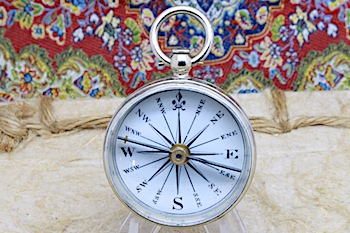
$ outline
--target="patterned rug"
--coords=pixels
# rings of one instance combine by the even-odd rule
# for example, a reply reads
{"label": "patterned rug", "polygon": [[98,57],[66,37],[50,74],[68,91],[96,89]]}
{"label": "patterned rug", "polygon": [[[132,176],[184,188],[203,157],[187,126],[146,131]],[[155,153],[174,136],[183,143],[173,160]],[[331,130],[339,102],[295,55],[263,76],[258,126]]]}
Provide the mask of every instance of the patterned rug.
{"label": "patterned rug", "polygon": [[[169,68],[159,65],[150,48],[149,35],[150,28],[155,18],[165,9],[175,5],[190,5],[204,12],[212,23],[214,30],[214,45],[204,65],[194,67],[191,72],[192,76],[217,84],[230,93],[246,93],[259,92],[267,88],[298,91],[309,90],[350,90],[350,1],[346,0],[225,0],[178,0],[168,1],[132,0],[128,1],[108,0],[36,0],[0,0],[0,102],[48,96],[62,99],[73,98],[96,98],[128,95],[146,83],[170,74]],[[159,32],[160,43],[166,53],[170,53],[172,47],[183,47],[190,48],[192,56],[198,53],[204,44],[204,33],[199,23],[186,15],[178,15],[172,17],[164,23]]]}

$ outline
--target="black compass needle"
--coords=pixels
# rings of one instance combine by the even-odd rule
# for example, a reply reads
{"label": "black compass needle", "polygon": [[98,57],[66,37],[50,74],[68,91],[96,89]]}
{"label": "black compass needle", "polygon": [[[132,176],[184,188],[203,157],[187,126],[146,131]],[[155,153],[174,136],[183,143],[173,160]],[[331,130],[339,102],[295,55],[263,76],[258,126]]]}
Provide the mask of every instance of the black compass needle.
{"label": "black compass needle", "polygon": [[148,138],[141,135],[139,136],[147,140],[159,145],[167,148],[168,146],[162,144],[153,140]]}
{"label": "black compass needle", "polygon": [[219,155],[223,155],[223,153],[204,153],[206,152],[200,153],[192,153],[191,151],[190,155],[195,156],[204,156]]}
{"label": "black compass needle", "polygon": [[143,165],[139,166],[139,169],[143,167],[145,167],[152,164],[162,160],[168,157],[169,156],[166,156],[162,158],[156,160]]}
{"label": "black compass needle", "polygon": [[169,139],[164,135],[157,129],[151,124],[149,122],[149,124],[154,131],[162,138],[165,139],[171,146],[175,145],[170,141],[172,140]]}
{"label": "black compass needle", "polygon": [[190,148],[188,149],[192,149],[203,145],[211,142],[220,139],[218,138],[220,137],[216,138],[210,140],[197,145]]}
{"label": "black compass needle", "polygon": [[190,182],[192,188],[194,192],[196,192],[192,181],[189,174],[187,169],[186,166],[186,164],[184,167],[188,178]]}
{"label": "black compass needle", "polygon": [[185,137],[184,142],[185,143],[187,138],[189,134],[196,119],[197,115],[195,115],[193,120],[192,121],[192,122],[188,131]]}
{"label": "black compass needle", "polygon": [[163,116],[168,128],[174,142],[175,143],[176,142],[174,138],[173,134],[171,130],[168,122],[164,114],[163,115]]}
{"label": "black compass needle", "polygon": [[189,157],[189,159],[202,163],[211,167],[210,165],[226,169],[231,170],[237,172],[242,172],[242,170],[237,168],[232,167],[222,164],[206,160],[201,158],[193,157]]}
{"label": "black compass needle", "polygon": [[178,143],[181,143],[181,124],[180,113],[180,109],[178,109]]}
{"label": "black compass needle", "polygon": [[150,181],[158,175],[168,167],[171,163],[170,164],[170,159],[164,163],[151,177],[148,181]]}
{"label": "black compass needle", "polygon": [[177,194],[179,194],[180,179],[181,171],[181,167],[178,165],[176,165],[176,182],[177,190]]}
{"label": "black compass needle", "polygon": [[126,137],[122,137],[118,136],[117,138],[121,140],[125,141],[139,145],[154,149],[158,150],[159,151],[165,152],[169,152],[169,151],[159,147],[147,144],[133,140]]}
{"label": "black compass needle", "polygon": [[174,166],[174,164],[173,164],[169,171],[167,176],[162,186],[161,191],[162,191],[167,181]]}
{"label": "black compass needle", "polygon": [[187,145],[187,147],[191,147],[189,146],[192,145],[198,138],[209,126],[209,124],[206,126],[192,138]]}
{"label": "black compass needle", "polygon": [[155,151],[151,150],[147,151],[146,150],[144,151],[136,151],[137,153],[142,154],[167,154],[170,152],[164,151]]}
{"label": "black compass needle", "polygon": [[190,161],[186,164],[188,165],[196,172],[204,179],[208,182],[209,182],[209,181],[199,169]]}

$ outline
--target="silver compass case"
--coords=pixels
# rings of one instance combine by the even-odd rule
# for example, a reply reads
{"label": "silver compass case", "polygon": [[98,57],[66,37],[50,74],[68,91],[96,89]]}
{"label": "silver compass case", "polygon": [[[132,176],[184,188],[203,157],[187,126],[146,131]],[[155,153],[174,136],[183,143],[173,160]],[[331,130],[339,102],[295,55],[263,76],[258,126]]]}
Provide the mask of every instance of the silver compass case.
{"label": "silver compass case", "polygon": [[[212,84],[189,77],[188,72],[193,65],[204,59],[209,54],[213,39],[213,32],[209,21],[201,12],[191,7],[177,6],[166,10],[156,19],[151,30],[151,46],[157,57],[172,68],[175,76],[153,82],[141,88],[128,97],[118,109],[111,120],[106,132],[104,147],[104,164],[107,177],[113,190],[122,203],[134,212],[144,218],[161,225],[172,226],[193,226],[207,223],[216,220],[235,207],[245,194],[252,180],[255,168],[256,155],[253,131],[248,118],[238,104],[225,92]],[[199,20],[206,32],[206,41],[203,49],[195,58],[190,58],[186,49],[175,49],[172,57],[168,58],[160,49],[157,36],[159,28],[164,21],[175,14],[188,14]]]}

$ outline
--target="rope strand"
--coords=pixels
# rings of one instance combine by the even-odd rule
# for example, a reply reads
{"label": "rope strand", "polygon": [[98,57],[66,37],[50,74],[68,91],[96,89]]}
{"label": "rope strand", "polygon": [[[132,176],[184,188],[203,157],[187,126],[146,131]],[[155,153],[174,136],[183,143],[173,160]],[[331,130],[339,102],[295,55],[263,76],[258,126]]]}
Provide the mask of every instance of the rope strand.
{"label": "rope strand", "polygon": [[[10,152],[18,146],[23,140],[27,138],[29,133],[39,136],[52,137],[67,132],[75,132],[83,130],[105,128],[107,127],[112,116],[108,115],[86,117],[56,121],[53,112],[52,99],[48,98],[42,98],[40,102],[39,111],[35,108],[26,103],[14,103],[0,107],[0,152]],[[265,117],[249,117],[250,121],[255,132],[270,134],[283,134],[302,127],[313,126],[345,127],[350,128],[350,117],[328,116],[300,116],[289,119],[286,100],[286,96],[284,92],[280,90],[271,90],[272,99],[275,109],[273,120],[268,119]],[[35,120],[34,116],[36,112],[39,112],[39,120]]]}

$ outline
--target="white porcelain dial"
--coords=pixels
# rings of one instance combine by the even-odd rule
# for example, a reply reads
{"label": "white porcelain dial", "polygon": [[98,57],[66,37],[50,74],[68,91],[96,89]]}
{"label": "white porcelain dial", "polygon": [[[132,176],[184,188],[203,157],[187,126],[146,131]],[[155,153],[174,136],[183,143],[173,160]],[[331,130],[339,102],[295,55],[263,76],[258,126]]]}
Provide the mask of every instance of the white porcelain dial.
{"label": "white porcelain dial", "polygon": [[191,226],[205,223],[221,216],[238,203],[248,187],[251,180],[255,165],[255,151],[253,135],[248,119],[237,104],[215,87],[198,81],[190,80],[169,80],[156,83],[141,89],[133,95],[122,105],[114,116],[107,131],[105,143],[105,165],[107,176],[116,194],[128,207],[141,216],[159,224],[171,226]]}

